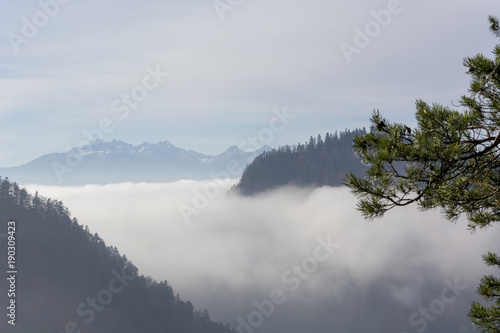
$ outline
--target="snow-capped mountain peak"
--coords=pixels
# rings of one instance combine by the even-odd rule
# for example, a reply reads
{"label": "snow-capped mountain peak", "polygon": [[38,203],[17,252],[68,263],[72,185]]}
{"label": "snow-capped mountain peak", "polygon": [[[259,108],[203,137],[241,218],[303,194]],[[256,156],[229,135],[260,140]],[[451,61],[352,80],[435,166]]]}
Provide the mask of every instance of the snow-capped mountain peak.
{"label": "snow-capped mountain peak", "polygon": [[[76,147],[64,153],[53,153],[45,155],[18,167],[6,168],[0,168],[1,173],[11,175],[21,182],[31,183],[76,185],[78,184],[120,182],[131,181],[168,182],[183,179],[210,179],[212,174],[222,174],[230,167],[233,171],[235,164],[240,171],[257,156],[270,147],[264,147],[252,152],[243,151],[236,146],[232,146],[222,153],[217,155],[207,155],[191,150],[186,150],[175,146],[168,141],[163,141],[156,143],[145,142],[138,145],[134,145],[119,140],[105,141],[101,139],[97,139],[81,147]],[[234,173],[230,176],[239,176]]]}

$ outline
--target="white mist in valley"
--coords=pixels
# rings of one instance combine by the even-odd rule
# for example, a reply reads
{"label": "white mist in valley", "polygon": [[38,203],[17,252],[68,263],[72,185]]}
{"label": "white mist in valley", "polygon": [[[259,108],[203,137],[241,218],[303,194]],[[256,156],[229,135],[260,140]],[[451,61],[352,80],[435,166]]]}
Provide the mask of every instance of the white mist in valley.
{"label": "white mist in valley", "polygon": [[466,221],[461,219],[456,224],[446,221],[439,212],[421,212],[414,206],[391,210],[384,218],[371,222],[364,221],[356,209],[356,198],[345,188],[331,188],[301,189],[288,187],[253,197],[243,197],[227,192],[235,181],[214,185],[214,181],[180,181],[172,183],[127,183],[73,187],[28,186],[30,191],[63,201],[80,223],[86,225],[109,245],[115,246],[137,266],[141,274],[149,275],[157,280],[167,280],[183,299],[189,299],[197,309],[207,308],[214,320],[230,323],[242,332],[311,332],[330,331],[415,332],[420,329],[430,332],[442,331],[451,324],[463,331],[472,331],[466,315],[470,301],[477,298],[475,291],[481,276],[493,272],[484,265],[480,256],[488,251],[498,251],[499,229],[494,227],[472,234],[466,230]]}

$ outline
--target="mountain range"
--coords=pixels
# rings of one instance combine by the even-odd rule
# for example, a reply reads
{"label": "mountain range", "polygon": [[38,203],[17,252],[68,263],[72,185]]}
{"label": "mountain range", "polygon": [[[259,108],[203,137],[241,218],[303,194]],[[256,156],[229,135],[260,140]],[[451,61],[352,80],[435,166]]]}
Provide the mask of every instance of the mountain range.
{"label": "mountain range", "polygon": [[129,181],[134,182],[170,182],[182,179],[200,180],[216,178],[236,178],[240,177],[245,167],[257,156],[271,148],[266,145],[255,151],[249,152],[243,151],[236,146],[229,147],[226,151],[217,155],[207,155],[191,150],[187,150],[177,147],[166,141],[159,142],[155,144],[146,142],[136,145],[117,140],[106,142],[101,139],[97,139],[81,147],[75,147],[64,153],[55,153],[47,154],[20,166],[0,168],[0,175],[15,180],[21,184],[33,183],[47,185],[72,185],[116,183]]}

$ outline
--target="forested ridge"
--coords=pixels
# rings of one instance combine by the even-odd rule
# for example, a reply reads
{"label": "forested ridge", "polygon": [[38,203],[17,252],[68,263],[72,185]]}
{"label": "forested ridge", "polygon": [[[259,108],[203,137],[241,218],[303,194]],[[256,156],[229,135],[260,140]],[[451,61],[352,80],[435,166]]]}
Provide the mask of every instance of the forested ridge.
{"label": "forested ridge", "polygon": [[60,201],[43,197],[37,193],[33,196],[14,182],[0,178],[0,271],[7,272],[7,221],[16,220],[16,247],[17,275],[15,300],[17,305],[15,326],[8,324],[5,296],[9,287],[6,278],[0,279],[1,304],[4,311],[0,325],[0,332],[33,332],[54,333],[67,332],[110,333],[145,332],[226,333],[233,332],[228,325],[212,322],[207,311],[196,311],[190,301],[183,301],[173,290],[167,281],[158,282],[150,277],[139,274],[137,267],[113,246],[107,246],[98,234],[93,234],[75,218],[71,218],[69,210]]}
{"label": "forested ridge", "polygon": [[286,185],[307,186],[340,186],[349,172],[359,175],[363,174],[365,167],[354,153],[352,145],[354,136],[367,134],[364,128],[331,133],[326,133],[324,139],[320,134],[316,137],[311,136],[308,142],[292,146],[286,145],[273,150],[264,152],[255,158],[253,162],[248,165],[244,171],[240,181],[233,189],[244,195],[250,195]]}

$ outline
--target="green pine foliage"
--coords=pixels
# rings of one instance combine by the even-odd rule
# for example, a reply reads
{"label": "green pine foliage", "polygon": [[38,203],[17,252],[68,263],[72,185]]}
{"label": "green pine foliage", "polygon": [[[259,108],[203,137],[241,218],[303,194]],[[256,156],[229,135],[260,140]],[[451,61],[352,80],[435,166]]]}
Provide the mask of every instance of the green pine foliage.
{"label": "green pine foliage", "polygon": [[[464,64],[471,79],[469,94],[460,98],[458,110],[437,104],[429,104],[421,100],[416,101],[416,114],[417,126],[413,129],[403,124],[391,123],[376,110],[371,117],[372,127],[370,133],[354,137],[354,148],[356,153],[368,167],[366,175],[362,177],[350,173],[346,183],[359,198],[358,208],[366,219],[380,218],[389,210],[395,207],[416,204],[423,210],[440,208],[448,220],[455,221],[462,215],[467,216],[469,229],[485,228],[500,220],[500,44],[494,47],[492,60],[480,54],[464,59]],[[485,275],[477,292],[486,299],[495,303],[488,307],[473,302],[469,315],[475,325],[483,332],[500,332],[500,279]],[[500,25],[498,19],[489,16],[490,29],[496,37],[500,39]],[[497,255],[490,253],[483,258],[488,265],[500,266]]]}
{"label": "green pine foliage", "polygon": [[[474,326],[481,328],[481,332],[496,333],[500,332],[500,279],[492,275],[488,275],[483,277],[477,290],[478,294],[488,301],[493,302],[493,305],[487,306],[482,305],[478,302],[473,302],[469,312],[469,316]],[[483,259],[488,266],[495,266],[500,268],[500,259],[495,253],[488,252],[488,254],[483,256]]]}
{"label": "green pine foliage", "polygon": [[482,113],[468,110],[461,112],[436,104],[430,105],[420,100],[416,104],[417,109],[416,116],[418,123],[417,128],[411,129],[405,125],[391,123],[375,111],[371,119],[373,126],[370,134],[355,137],[354,144],[356,154],[369,166],[366,177],[349,176],[347,183],[360,198],[359,207],[362,214],[369,219],[378,218],[391,208],[416,203],[424,210],[441,207],[449,220],[455,220],[462,214],[467,214],[470,229],[483,228],[500,219],[499,199],[500,167],[498,146],[500,142],[497,114]]}

